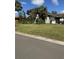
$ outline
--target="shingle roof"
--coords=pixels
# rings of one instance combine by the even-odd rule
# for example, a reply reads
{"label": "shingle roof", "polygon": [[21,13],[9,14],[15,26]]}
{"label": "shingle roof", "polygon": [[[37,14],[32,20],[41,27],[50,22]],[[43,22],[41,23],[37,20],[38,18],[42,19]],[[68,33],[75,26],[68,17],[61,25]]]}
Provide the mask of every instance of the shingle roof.
{"label": "shingle roof", "polygon": [[60,14],[54,14],[48,13],[48,16],[53,17],[64,17],[64,13]]}

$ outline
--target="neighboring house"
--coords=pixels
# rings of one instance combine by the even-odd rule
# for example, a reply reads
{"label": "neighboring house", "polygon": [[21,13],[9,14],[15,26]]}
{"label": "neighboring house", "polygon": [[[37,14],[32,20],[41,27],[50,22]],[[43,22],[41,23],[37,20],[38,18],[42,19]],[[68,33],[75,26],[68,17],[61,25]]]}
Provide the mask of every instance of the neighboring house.
{"label": "neighboring house", "polygon": [[64,24],[64,13],[60,13],[62,14],[58,14],[59,20],[59,24]]}
{"label": "neighboring house", "polygon": [[[49,13],[45,20],[45,23],[48,24],[64,24],[64,13],[62,14],[53,14]],[[37,18],[37,17],[36,16],[36,18]]]}
{"label": "neighboring house", "polygon": [[48,15],[50,19],[50,23],[53,24],[57,24],[55,23],[60,24],[64,24],[64,13],[60,14],[48,14]]}
{"label": "neighboring house", "polygon": [[60,23],[63,24],[64,24],[64,18],[60,18]]}
{"label": "neighboring house", "polygon": [[51,19],[51,24],[56,24],[56,21],[54,17],[49,18]]}

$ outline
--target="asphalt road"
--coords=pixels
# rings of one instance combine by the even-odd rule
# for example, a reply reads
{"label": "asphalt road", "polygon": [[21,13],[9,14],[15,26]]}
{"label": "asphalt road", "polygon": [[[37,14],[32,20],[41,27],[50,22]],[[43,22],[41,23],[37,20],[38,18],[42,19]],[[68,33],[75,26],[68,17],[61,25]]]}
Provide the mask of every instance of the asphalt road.
{"label": "asphalt road", "polygon": [[19,35],[16,34],[15,43],[15,59],[64,59],[64,46],[55,44],[56,43],[50,43],[45,41],[39,40],[32,38]]}

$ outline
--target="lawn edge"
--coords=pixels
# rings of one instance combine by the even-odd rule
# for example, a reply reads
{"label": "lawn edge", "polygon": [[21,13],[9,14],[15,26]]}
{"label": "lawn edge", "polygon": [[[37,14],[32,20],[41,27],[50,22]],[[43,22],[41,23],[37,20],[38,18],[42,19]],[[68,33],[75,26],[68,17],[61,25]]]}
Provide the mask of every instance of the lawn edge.
{"label": "lawn edge", "polygon": [[60,45],[64,45],[64,42],[62,41],[57,40],[53,39],[50,39],[45,37],[33,35],[20,32],[16,31],[15,34],[20,34],[18,35],[26,36],[37,39],[45,41],[52,43],[59,44]]}

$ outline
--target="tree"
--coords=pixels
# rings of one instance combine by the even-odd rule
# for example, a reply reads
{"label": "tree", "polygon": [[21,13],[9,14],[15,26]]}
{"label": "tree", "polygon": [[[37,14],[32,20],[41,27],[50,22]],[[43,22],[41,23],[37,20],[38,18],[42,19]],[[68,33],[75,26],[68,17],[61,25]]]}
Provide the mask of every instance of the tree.
{"label": "tree", "polygon": [[48,11],[47,13],[47,8],[43,6],[40,6],[40,7],[28,10],[27,9],[27,14],[31,16],[33,20],[35,19],[37,14],[38,14],[41,21],[44,22],[45,22],[45,18],[47,17]]}
{"label": "tree", "polygon": [[57,11],[52,11],[52,14],[57,14]]}
{"label": "tree", "polygon": [[16,0],[15,3],[15,12],[16,10],[19,14],[19,21],[22,22],[26,19],[25,12],[23,10],[22,6],[20,2]]}
{"label": "tree", "polygon": [[22,10],[22,7],[20,2],[16,0],[15,3],[15,11],[19,11]]}

